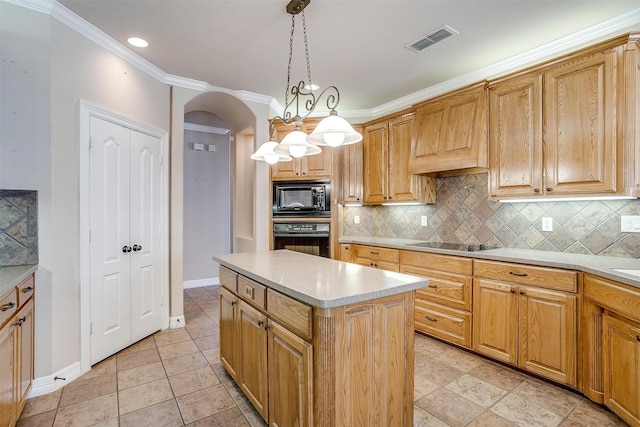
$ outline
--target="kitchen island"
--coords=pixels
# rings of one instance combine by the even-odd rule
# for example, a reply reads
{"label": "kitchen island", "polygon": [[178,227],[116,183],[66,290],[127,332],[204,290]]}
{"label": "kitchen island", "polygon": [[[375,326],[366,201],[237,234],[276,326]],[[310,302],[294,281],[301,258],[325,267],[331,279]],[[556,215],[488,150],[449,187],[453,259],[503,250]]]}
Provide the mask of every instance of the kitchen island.
{"label": "kitchen island", "polygon": [[329,426],[413,426],[414,312],[414,291],[427,285],[426,279],[342,262],[286,250],[246,253],[213,256],[220,264],[220,358],[222,363],[263,418],[272,425]]}

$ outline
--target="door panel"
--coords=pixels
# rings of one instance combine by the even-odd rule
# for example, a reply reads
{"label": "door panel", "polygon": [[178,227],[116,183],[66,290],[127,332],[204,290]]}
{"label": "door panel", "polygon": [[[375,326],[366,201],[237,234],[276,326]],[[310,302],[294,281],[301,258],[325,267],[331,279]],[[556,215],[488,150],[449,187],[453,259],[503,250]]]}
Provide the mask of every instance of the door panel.
{"label": "door panel", "polygon": [[92,324],[91,347],[91,364],[95,363],[131,344],[130,305],[130,292],[129,253],[123,252],[123,247],[129,245],[129,130],[121,126],[92,117],[90,122],[91,132],[90,173],[90,213],[91,235],[90,249],[91,267],[91,317]]}
{"label": "door panel", "polygon": [[160,142],[158,138],[136,132],[131,130],[131,140],[130,203],[131,207],[130,220],[130,246],[137,245],[142,248],[131,252],[131,288],[132,342],[138,341],[161,328],[161,286],[160,263],[161,241],[161,199]]}

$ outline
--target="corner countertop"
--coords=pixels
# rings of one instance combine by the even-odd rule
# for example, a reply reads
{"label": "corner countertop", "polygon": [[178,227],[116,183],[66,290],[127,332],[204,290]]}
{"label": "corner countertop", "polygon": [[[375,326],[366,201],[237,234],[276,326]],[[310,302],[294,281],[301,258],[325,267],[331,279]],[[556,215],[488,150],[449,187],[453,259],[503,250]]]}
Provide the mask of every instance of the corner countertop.
{"label": "corner countertop", "polygon": [[474,252],[418,247],[411,245],[425,241],[421,240],[369,237],[344,236],[338,239],[340,244],[360,244],[399,249],[460,256],[470,258],[500,261],[547,267],[551,267],[576,270],[585,272],[635,287],[640,289],[640,276],[633,275],[618,271],[619,269],[636,270],[640,269],[640,260],[631,258],[611,257],[544,251],[529,249],[503,248],[483,250]]}
{"label": "corner countertop", "polygon": [[222,265],[284,294],[318,308],[331,308],[410,291],[427,286],[428,281],[424,278],[367,267],[287,250],[277,250],[265,252],[256,252],[215,255],[213,259]]}
{"label": "corner countertop", "polygon": [[34,264],[29,265],[0,267],[0,297],[1,297],[12,289],[31,274],[37,270],[38,266]]}

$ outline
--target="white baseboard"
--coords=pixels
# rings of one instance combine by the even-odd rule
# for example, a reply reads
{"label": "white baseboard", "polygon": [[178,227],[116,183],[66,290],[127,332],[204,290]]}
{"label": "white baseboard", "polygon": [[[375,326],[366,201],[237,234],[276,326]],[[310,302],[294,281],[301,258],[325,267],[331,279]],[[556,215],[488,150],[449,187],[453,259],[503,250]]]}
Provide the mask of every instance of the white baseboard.
{"label": "white baseboard", "polygon": [[32,385],[28,398],[44,395],[55,391],[70,383],[82,375],[80,362],[79,361],[51,375],[34,379]]}
{"label": "white baseboard", "polygon": [[170,323],[169,328],[172,329],[184,328],[185,326],[185,319],[184,315],[180,315],[182,316],[176,316],[170,317]]}
{"label": "white baseboard", "polygon": [[220,284],[219,277],[215,277],[211,278],[199,279],[194,280],[184,281],[183,284],[183,288],[186,289],[201,287],[210,286],[215,286]]}

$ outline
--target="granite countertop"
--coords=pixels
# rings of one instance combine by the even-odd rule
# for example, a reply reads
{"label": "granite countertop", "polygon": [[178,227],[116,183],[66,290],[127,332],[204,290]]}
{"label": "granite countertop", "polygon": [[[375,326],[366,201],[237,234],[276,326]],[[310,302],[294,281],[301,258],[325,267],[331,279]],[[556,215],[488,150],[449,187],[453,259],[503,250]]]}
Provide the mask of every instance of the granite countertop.
{"label": "granite countertop", "polygon": [[615,270],[617,269],[640,270],[640,260],[631,258],[610,257],[535,250],[529,249],[501,248],[472,252],[410,246],[413,244],[425,241],[404,239],[368,237],[342,236],[338,241],[343,244],[353,243],[400,249],[461,256],[471,258],[510,262],[539,266],[561,268],[582,271],[632,286],[640,288],[640,277]]}
{"label": "granite countertop", "polygon": [[30,265],[12,266],[4,267],[0,267],[0,298],[12,289],[32,273],[36,271],[38,266],[35,264]]}
{"label": "granite countertop", "polygon": [[324,308],[331,308],[414,290],[427,286],[428,281],[424,278],[367,267],[287,250],[277,250],[275,251],[226,254],[213,256],[213,259],[222,265],[282,293],[315,307]]}

